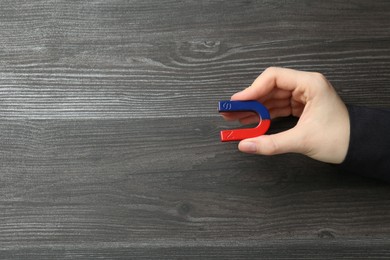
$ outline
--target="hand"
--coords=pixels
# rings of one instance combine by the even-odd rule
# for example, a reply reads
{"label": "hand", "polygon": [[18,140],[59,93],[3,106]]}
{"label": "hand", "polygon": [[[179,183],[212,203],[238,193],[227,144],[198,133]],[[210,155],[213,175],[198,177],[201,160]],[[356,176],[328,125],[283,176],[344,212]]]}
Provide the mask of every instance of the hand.
{"label": "hand", "polygon": [[[289,130],[280,133],[242,140],[238,145],[239,151],[264,155],[271,155],[291,152],[303,154],[320,161],[332,163],[341,163],[345,158],[348,150],[350,130],[349,114],[346,107],[334,89],[324,76],[318,73],[306,72],[289,69],[272,67],[267,69],[254,81],[252,85],[244,90],[233,95],[230,100],[257,100],[267,107],[272,118],[281,117],[292,115],[299,118],[297,125]],[[224,114],[225,120],[238,120],[242,123],[246,124],[258,121],[257,116],[250,113],[235,113],[233,114]]]}

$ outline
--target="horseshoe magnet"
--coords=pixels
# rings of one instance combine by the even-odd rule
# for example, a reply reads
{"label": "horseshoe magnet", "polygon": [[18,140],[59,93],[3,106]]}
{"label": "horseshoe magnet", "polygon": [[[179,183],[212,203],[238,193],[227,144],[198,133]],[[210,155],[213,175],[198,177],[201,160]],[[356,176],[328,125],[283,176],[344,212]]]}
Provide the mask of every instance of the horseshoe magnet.
{"label": "horseshoe magnet", "polygon": [[270,126],[270,115],[266,107],[260,103],[256,101],[219,101],[219,105],[218,112],[236,112],[251,111],[257,113],[259,117],[259,123],[256,127],[252,128],[248,128],[229,130],[224,130],[220,132],[221,140],[223,142],[233,141],[237,141],[262,135],[266,133]]}

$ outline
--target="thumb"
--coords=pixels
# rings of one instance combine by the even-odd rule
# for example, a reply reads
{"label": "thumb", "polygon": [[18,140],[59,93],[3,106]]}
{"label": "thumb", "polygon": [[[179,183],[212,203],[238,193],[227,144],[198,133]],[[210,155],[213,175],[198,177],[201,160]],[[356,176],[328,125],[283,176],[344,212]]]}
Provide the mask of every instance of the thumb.
{"label": "thumb", "polygon": [[286,153],[290,152],[301,153],[303,152],[301,133],[296,128],[292,128],[292,129],[279,133],[271,135],[265,135],[254,138],[246,139],[240,142],[238,147],[240,151],[248,153],[264,155],[272,155]]}

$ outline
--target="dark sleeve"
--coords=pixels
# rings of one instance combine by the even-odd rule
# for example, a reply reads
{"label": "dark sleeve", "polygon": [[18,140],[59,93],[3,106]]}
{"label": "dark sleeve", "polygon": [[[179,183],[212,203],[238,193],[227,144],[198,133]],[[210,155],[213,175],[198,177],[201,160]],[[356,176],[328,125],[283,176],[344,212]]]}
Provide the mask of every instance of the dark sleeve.
{"label": "dark sleeve", "polygon": [[339,165],[342,170],[354,174],[358,174],[383,180],[390,182],[390,110],[385,110],[362,107],[354,106],[348,106],[348,108],[350,119],[350,141],[348,151],[345,159],[343,163]]}

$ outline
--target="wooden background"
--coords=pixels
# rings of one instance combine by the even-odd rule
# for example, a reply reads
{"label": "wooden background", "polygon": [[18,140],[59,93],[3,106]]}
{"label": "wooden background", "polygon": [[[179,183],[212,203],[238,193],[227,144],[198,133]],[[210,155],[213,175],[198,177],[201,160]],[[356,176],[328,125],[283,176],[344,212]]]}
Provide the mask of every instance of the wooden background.
{"label": "wooden background", "polygon": [[[377,258],[390,258],[390,186],[385,183],[339,172],[334,167],[294,154],[266,157],[238,153],[235,143],[219,143],[219,131],[232,126],[221,119],[217,112],[217,102],[246,87],[269,65],[323,72],[347,103],[381,107],[390,107],[390,2],[358,0],[346,1],[321,1],[247,0],[237,1],[185,0],[181,1],[133,0],[92,1],[46,0],[28,1],[0,0],[0,259],[107,258],[122,259],[224,259],[269,258],[282,259]],[[294,125],[293,118],[274,124],[274,132]]]}

